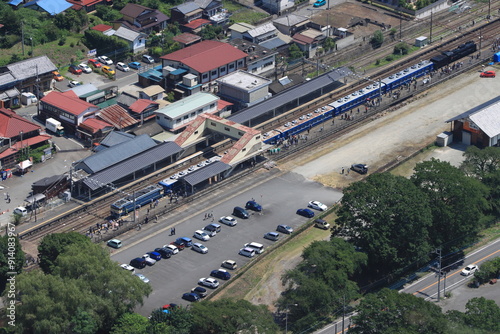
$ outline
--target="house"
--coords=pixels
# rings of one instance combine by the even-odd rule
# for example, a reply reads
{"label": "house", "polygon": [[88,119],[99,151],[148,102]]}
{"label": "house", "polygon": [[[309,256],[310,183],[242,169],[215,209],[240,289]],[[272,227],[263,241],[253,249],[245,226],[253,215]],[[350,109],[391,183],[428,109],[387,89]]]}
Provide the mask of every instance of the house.
{"label": "house", "polygon": [[73,134],[78,138],[81,137],[77,127],[86,120],[85,119],[91,117],[100,109],[95,105],[87,102],[80,99],[72,90],[61,93],[57,91],[52,91],[40,100],[40,108],[39,115],[41,119],[53,118],[60,121],[65,130],[66,133]]}
{"label": "house", "polygon": [[181,34],[174,37],[173,38],[174,41],[180,44],[182,48],[184,48],[199,42],[202,40],[200,36],[186,32]]}
{"label": "house", "polygon": [[247,31],[255,28],[256,27],[248,23],[242,22],[238,22],[240,23],[235,23],[228,28],[230,32],[230,40],[235,39],[243,39],[243,34],[247,32]]}
{"label": "house", "polygon": [[116,129],[122,131],[127,131],[135,127],[141,122],[140,119],[137,119],[127,112],[127,110],[118,104],[114,104],[101,109],[99,111],[96,115],[98,118],[112,125]]}
{"label": "house", "polygon": [[18,115],[10,109],[0,108],[0,169],[14,168],[20,158],[22,153],[47,144],[52,137],[49,135],[41,134],[41,127],[38,125]]}
{"label": "house", "polygon": [[246,32],[241,33],[242,39],[256,44],[261,45],[269,49],[274,49],[284,45],[289,44],[282,39],[279,32],[275,26],[271,23],[266,23],[264,24],[245,31]]}
{"label": "house", "polygon": [[295,4],[294,0],[263,0],[262,3],[262,7],[264,8],[272,14],[276,14],[281,17],[281,13],[288,9],[292,8]]}
{"label": "house", "polygon": [[122,26],[117,29],[114,35],[115,36],[126,41],[128,43],[130,50],[134,53],[138,53],[144,51],[146,47],[146,43],[147,35],[144,33],[135,31]]}
{"label": "house", "polygon": [[246,67],[246,62],[247,54],[242,51],[235,48],[229,44],[217,41],[207,40],[163,56],[161,58],[163,67],[168,66],[175,68],[185,68],[191,73],[197,76],[198,82],[202,84],[207,84],[227,74]]}
{"label": "house", "polygon": [[95,26],[90,28],[90,29],[101,32],[102,33],[105,35],[110,36],[114,35],[116,31],[112,28],[114,27],[104,24],[99,24]]}
{"label": "house", "polygon": [[219,96],[225,100],[234,103],[235,107],[235,111],[246,108],[263,101],[271,97],[268,88],[272,81],[266,78],[254,74],[239,70],[223,77],[223,78],[216,80],[220,87],[219,92]]}
{"label": "house", "polygon": [[248,54],[247,63],[247,72],[254,74],[259,74],[267,72],[274,71],[276,63],[276,58],[277,52],[266,48],[260,45],[245,40],[239,39],[231,39],[229,43],[240,50]]}
{"label": "house", "polygon": [[189,1],[171,8],[171,21],[176,22],[185,28],[182,30],[194,30],[199,28],[203,24],[223,25],[229,20],[229,14],[226,10],[222,8],[222,1],[218,0],[196,0],[194,1]]}
{"label": "house", "polygon": [[307,58],[311,58],[315,57],[317,49],[321,46],[323,42],[326,38],[321,31],[316,30],[312,29],[308,29],[294,35],[293,40],[298,46],[300,50],[304,52]]}
{"label": "house", "polygon": [[52,72],[58,69],[50,60],[47,56],[39,56],[0,67],[0,107],[12,107],[20,105],[20,92],[31,92],[38,96],[43,92],[50,90],[51,83],[53,78]]}
{"label": "house", "polygon": [[159,109],[160,104],[158,102],[152,101],[148,99],[139,99],[131,105],[129,109],[131,113],[134,118],[140,120],[141,125],[146,121],[151,120],[155,118],[155,111]]}
{"label": "house", "polygon": [[97,5],[104,5],[108,6],[112,4],[112,0],[68,0],[66,1],[72,4],[73,4],[72,9],[76,10],[80,10],[82,9],[86,11],[87,13],[91,12],[95,10]]}
{"label": "house", "polygon": [[123,16],[121,20],[113,22],[115,29],[118,29],[120,25],[132,30],[148,35],[152,32],[160,32],[166,28],[170,18],[158,10],[149,8],[135,3],[127,3],[125,7],[120,12]]}
{"label": "house", "polygon": [[33,0],[23,5],[24,8],[28,8],[33,9],[39,11],[43,11],[47,13],[52,16],[59,14],[72,7],[72,4],[64,0]]}
{"label": "house", "polygon": [[293,14],[288,14],[288,15],[280,17],[274,20],[273,21],[274,26],[282,33],[286,35],[291,36],[301,31],[306,29],[310,21],[307,17],[299,15]]}
{"label": "house", "polygon": [[165,90],[160,86],[158,85],[152,85],[140,91],[139,92],[139,99],[144,99],[154,101],[163,99]]}
{"label": "house", "polygon": [[80,139],[85,142],[86,142],[87,146],[92,147],[96,143],[100,142],[106,135],[115,128],[109,123],[98,118],[88,118],[78,126],[78,131],[80,135]]}
{"label": "house", "polygon": [[101,90],[96,87],[92,84],[88,84],[80,85],[70,89],[72,91],[81,99],[92,104],[96,105],[105,101],[106,101],[106,95],[105,90]]}

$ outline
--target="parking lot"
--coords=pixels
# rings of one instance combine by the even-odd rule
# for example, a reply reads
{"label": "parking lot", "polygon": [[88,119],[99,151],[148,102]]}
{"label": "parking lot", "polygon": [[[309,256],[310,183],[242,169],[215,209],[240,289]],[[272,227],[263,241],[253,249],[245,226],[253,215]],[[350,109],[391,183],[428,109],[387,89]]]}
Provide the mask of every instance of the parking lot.
{"label": "parking lot", "polygon": [[[180,298],[183,293],[189,291],[196,286],[199,278],[208,276],[212,270],[219,268],[222,261],[229,259],[236,260],[240,268],[251,259],[238,255],[239,250],[246,243],[254,241],[262,244],[266,247],[272,246],[275,242],[262,238],[266,232],[275,231],[278,224],[286,224],[295,229],[306,222],[307,218],[296,215],[297,208],[306,208],[308,201],[317,200],[330,206],[341,198],[341,192],[317,183],[309,181],[294,173],[287,173],[248,190],[233,195],[227,194],[227,198],[216,196],[211,200],[214,206],[203,203],[187,206],[177,213],[173,214],[165,221],[160,222],[164,229],[134,242],[122,239],[124,247],[112,255],[112,259],[120,263],[129,263],[131,259],[135,258],[184,236],[192,238],[194,231],[200,229],[211,223],[211,219],[204,220],[205,214],[213,211],[215,223],[222,216],[231,214],[234,206],[244,206],[247,201],[253,198],[264,207],[262,214],[250,211],[251,215],[249,219],[237,218],[238,224],[232,227],[222,224],[222,231],[205,243],[193,238],[193,242],[200,242],[209,248],[208,254],[202,254],[186,249],[168,259],[163,259],[153,266],[135,271],[148,277],[154,291],[145,301],[144,306],[137,310],[140,314],[149,315],[152,310],[168,303],[188,304]],[[176,235],[171,237],[169,225],[176,223]],[[287,238],[282,234],[281,239]]]}

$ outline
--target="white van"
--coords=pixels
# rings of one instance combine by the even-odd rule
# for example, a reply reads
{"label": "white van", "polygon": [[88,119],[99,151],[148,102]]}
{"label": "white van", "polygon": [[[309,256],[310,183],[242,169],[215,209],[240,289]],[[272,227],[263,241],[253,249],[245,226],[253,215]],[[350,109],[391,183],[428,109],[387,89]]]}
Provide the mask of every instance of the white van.
{"label": "white van", "polygon": [[255,250],[256,253],[260,254],[264,252],[264,246],[262,244],[254,242],[249,243],[245,244],[245,247],[247,247]]}
{"label": "white van", "polygon": [[27,216],[28,212],[26,208],[24,207],[18,207],[14,209],[13,213],[17,215],[19,215],[23,217]]}

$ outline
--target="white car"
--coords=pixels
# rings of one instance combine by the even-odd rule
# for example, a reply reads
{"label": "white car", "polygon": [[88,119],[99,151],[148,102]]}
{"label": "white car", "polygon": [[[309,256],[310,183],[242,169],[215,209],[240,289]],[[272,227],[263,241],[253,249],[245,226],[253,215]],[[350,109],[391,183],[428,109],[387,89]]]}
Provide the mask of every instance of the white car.
{"label": "white car", "polygon": [[128,264],[122,264],[119,266],[124,269],[131,272],[132,274],[135,273],[135,268]]}
{"label": "white car", "polygon": [[248,247],[245,247],[240,249],[238,254],[241,255],[248,257],[254,257],[256,251]]}
{"label": "white car", "polygon": [[106,65],[112,65],[113,63],[113,62],[109,57],[105,56],[99,56],[98,59],[100,62]]}
{"label": "white car", "polygon": [[179,253],[179,249],[174,245],[168,244],[169,245],[164,245],[163,248],[167,248],[167,249],[171,250],[172,254],[177,254]]}
{"label": "white car", "polygon": [[144,259],[145,259],[147,264],[151,266],[155,264],[157,261],[149,256],[149,254],[146,254],[141,257]]}
{"label": "white car", "polygon": [[467,266],[462,270],[461,275],[466,276],[467,276],[474,274],[477,270],[478,272],[479,268],[478,266],[474,264],[471,264]]}
{"label": "white car", "polygon": [[116,68],[122,71],[126,72],[130,71],[130,68],[126,64],[122,62],[119,62],[116,64]]}
{"label": "white car", "polygon": [[74,81],[70,81],[69,83],[69,87],[73,88],[74,87],[80,86],[80,82],[76,81],[72,80]]}
{"label": "white car", "polygon": [[200,243],[193,243],[192,248],[193,250],[203,254],[206,254],[208,252],[208,248],[202,244]]}
{"label": "white car", "polygon": [[198,284],[204,286],[214,289],[218,287],[219,285],[219,281],[213,278],[200,278]]}
{"label": "white car", "polygon": [[145,283],[149,283],[151,281],[148,278],[141,274],[135,274],[135,276],[136,276],[140,279]]}
{"label": "white car", "polygon": [[234,218],[230,216],[224,216],[226,217],[221,217],[219,220],[219,222],[223,223],[229,226],[235,226],[237,224],[237,220]]}
{"label": "white car", "polygon": [[308,207],[317,210],[321,211],[325,211],[329,208],[326,205],[318,201],[311,201],[308,203]]}
{"label": "white car", "polygon": [[92,70],[87,64],[83,63],[79,64],[78,67],[83,71],[81,72],[87,73],[91,73],[92,71]]}
{"label": "white car", "polygon": [[195,230],[193,237],[203,241],[207,241],[211,238],[210,237],[208,234],[201,230],[197,230],[196,232]]}

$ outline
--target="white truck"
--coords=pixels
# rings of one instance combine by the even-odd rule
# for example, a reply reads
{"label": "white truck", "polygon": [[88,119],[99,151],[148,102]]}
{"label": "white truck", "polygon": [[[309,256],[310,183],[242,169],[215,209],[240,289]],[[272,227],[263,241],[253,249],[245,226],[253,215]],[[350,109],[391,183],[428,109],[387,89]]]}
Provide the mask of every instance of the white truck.
{"label": "white truck", "polygon": [[34,94],[29,92],[26,92],[21,94],[21,103],[27,106],[34,104],[35,104],[38,102],[37,98]]}
{"label": "white truck", "polygon": [[58,136],[60,136],[64,135],[64,129],[61,125],[61,122],[58,121],[52,118],[48,118],[47,120],[46,118],[46,123],[45,125],[46,129],[54,133]]}

